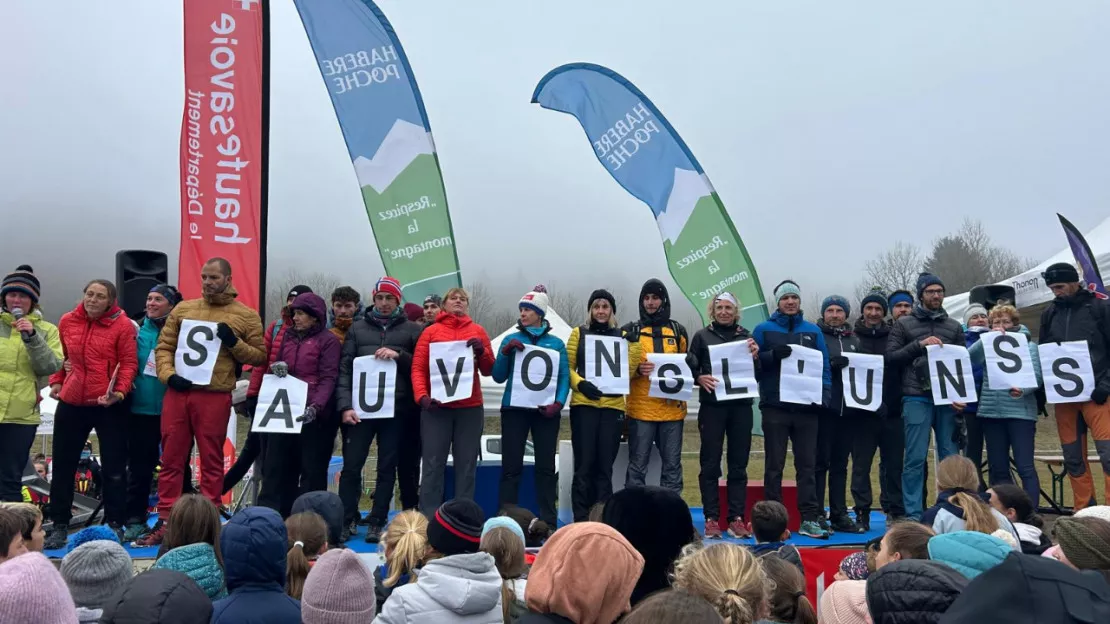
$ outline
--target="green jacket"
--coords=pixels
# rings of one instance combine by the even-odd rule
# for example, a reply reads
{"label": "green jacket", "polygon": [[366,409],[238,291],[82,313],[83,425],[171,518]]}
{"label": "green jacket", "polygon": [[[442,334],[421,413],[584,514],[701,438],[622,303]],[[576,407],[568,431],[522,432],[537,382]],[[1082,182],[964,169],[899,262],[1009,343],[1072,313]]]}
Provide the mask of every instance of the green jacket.
{"label": "green jacket", "polygon": [[61,368],[64,356],[57,327],[43,319],[40,311],[36,309],[26,316],[33,324],[35,332],[29,340],[24,340],[20,333],[13,330],[14,317],[7,311],[0,313],[0,423],[37,425],[40,420],[37,406],[39,387],[46,385],[38,380],[56,372]]}

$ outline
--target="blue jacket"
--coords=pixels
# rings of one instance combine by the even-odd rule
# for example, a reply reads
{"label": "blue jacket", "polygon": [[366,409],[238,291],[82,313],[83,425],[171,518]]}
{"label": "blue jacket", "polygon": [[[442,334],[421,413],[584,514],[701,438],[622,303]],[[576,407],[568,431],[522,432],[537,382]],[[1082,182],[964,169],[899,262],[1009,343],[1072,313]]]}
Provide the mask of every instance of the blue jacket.
{"label": "blue jacket", "polygon": [[792,411],[810,409],[803,405],[780,402],[779,397],[780,363],[772,355],[773,348],[780,345],[798,345],[819,350],[823,353],[823,369],[824,405],[828,405],[831,387],[831,377],[828,350],[823,334],[818,326],[805,320],[801,311],[796,315],[788,315],[776,310],[769,319],[756,326],[752,335],[759,347],[760,373],[759,377],[760,399],[760,408],[768,406]]}
{"label": "blue jacket", "polygon": [[[978,416],[982,418],[1003,418],[1022,419],[1036,421],[1038,414],[1036,394],[1037,387],[1031,388],[1023,388],[1023,396],[1016,398],[1011,396],[1008,389],[989,389],[989,380],[985,365],[985,358],[982,342],[977,342],[968,349],[974,367],[978,366],[983,372],[983,381],[979,395]],[[1030,339],[1029,350],[1039,388],[1042,383],[1042,375],[1037,344]],[[1017,330],[1029,337],[1028,329],[1022,324]]]}
{"label": "blue jacket", "polygon": [[144,374],[146,363],[157,345],[162,324],[145,317],[137,334],[137,350],[139,370],[136,376],[132,393],[131,413],[156,416],[161,414],[163,398],[167,388],[159,379],[156,373],[152,375]]}
{"label": "blue jacket", "polygon": [[216,558],[214,548],[210,544],[201,542],[178,547],[170,550],[157,560],[153,567],[157,569],[168,569],[182,572],[191,578],[206,594],[213,601],[227,596],[223,570]]}
{"label": "blue jacket", "polygon": [[[555,401],[566,406],[570,383],[570,367],[565,345],[561,339],[550,333],[551,329],[550,325],[545,319],[539,327],[517,327],[517,331],[505,337],[498,347],[492,371],[492,379],[500,384],[510,379],[515,359],[519,352],[513,351],[507,356],[500,351],[510,342],[515,339],[525,344],[555,350],[560,354]],[[502,400],[502,407],[510,407],[512,384],[507,382]]]}
{"label": "blue jacket", "polygon": [[286,529],[279,514],[272,509],[255,506],[236,513],[222,529],[220,540],[229,597],[214,602],[211,624],[301,624],[300,602],[285,594],[287,539]]}
{"label": "blue jacket", "polygon": [[[977,395],[981,397],[981,390],[984,386],[983,382],[984,369],[982,363],[976,363],[973,359],[972,363],[973,375]],[[990,330],[974,331],[966,326],[964,327],[965,339],[965,345],[969,352],[973,345],[978,343],[982,334]],[[977,413],[979,404],[976,402],[966,404],[964,411],[965,414],[973,414]]]}

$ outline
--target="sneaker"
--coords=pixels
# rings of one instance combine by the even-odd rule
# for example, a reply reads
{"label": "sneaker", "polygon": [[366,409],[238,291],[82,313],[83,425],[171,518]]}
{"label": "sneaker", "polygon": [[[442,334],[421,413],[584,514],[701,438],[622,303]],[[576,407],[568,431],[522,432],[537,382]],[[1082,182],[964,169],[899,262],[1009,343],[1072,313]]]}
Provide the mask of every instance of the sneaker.
{"label": "sneaker", "polygon": [[731,537],[739,539],[747,539],[752,536],[751,532],[747,530],[747,528],[741,517],[735,517],[729,524],[728,529],[728,533]]}
{"label": "sneaker", "polygon": [[817,521],[817,523],[823,531],[824,530],[827,534],[833,534],[834,532],[833,528],[830,523],[827,517],[821,516]]}
{"label": "sneaker", "polygon": [[340,539],[341,543],[347,542],[352,536],[357,534],[358,528],[358,520],[354,520],[344,525]]}
{"label": "sneaker", "polygon": [[705,522],[704,533],[704,537],[707,539],[721,539],[723,536],[722,532],[719,526],[719,521],[714,518],[707,518]]}
{"label": "sneaker", "polygon": [[375,522],[368,525],[366,536],[364,539],[366,543],[378,543],[381,537],[383,527]]}
{"label": "sneaker", "polygon": [[130,543],[135,541],[149,531],[150,529],[146,524],[139,522],[130,522],[125,528],[123,535],[123,543]]}
{"label": "sneaker", "polygon": [[115,522],[111,522],[106,525],[116,534],[118,540],[123,544],[124,534],[124,526],[120,523]]}
{"label": "sneaker", "polygon": [[44,543],[44,550],[53,550],[60,549],[65,547],[68,539],[68,532],[66,528],[53,528],[46,537]]}
{"label": "sneaker", "polygon": [[865,532],[862,528],[848,516],[845,515],[834,518],[831,523],[832,527],[835,531],[850,534],[859,534]]}
{"label": "sneaker", "polygon": [[829,532],[821,527],[819,523],[815,521],[806,521],[801,524],[799,532],[800,535],[816,539],[829,539]]}
{"label": "sneaker", "polygon": [[152,530],[134,541],[132,545],[135,547],[145,547],[160,546],[164,540],[167,527],[167,523],[160,519]]}

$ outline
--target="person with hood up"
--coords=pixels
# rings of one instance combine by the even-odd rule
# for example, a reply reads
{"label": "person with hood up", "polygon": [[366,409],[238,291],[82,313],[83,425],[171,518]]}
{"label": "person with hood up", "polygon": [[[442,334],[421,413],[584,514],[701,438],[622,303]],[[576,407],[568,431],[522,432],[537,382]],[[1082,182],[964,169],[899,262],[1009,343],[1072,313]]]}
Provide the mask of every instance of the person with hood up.
{"label": "person with hood up", "polygon": [[938,622],[946,611],[965,589],[969,582],[967,578],[949,566],[939,562],[924,560],[906,560],[890,563],[869,576],[866,585],[867,606],[874,624],[930,624]]}
{"label": "person with hood up", "polygon": [[[366,542],[375,543],[380,539],[393,497],[400,456],[403,452],[412,455],[419,447],[419,409],[410,393],[413,357],[422,329],[420,325],[408,320],[401,312],[402,286],[392,277],[382,277],[377,283],[373,292],[373,306],[348,332],[339,366],[339,381],[336,393],[337,406],[342,417],[342,440],[343,466],[340,477],[339,494],[345,509],[345,530],[344,541],[357,531],[357,523],[360,518],[359,503],[362,493],[362,471],[369,454],[371,444],[377,437],[377,477],[373,504],[369,515]],[[354,360],[361,357],[373,357],[380,360],[391,360],[396,363],[395,412],[393,418],[377,418],[360,420],[353,406],[363,397],[354,397]],[[415,504],[416,494],[410,482],[405,482],[402,491],[402,501],[407,504]]]}
{"label": "person with hood up", "polygon": [[416,582],[395,587],[374,622],[378,624],[484,624],[502,621],[501,589],[502,579],[492,556],[479,550],[480,536],[484,520],[482,509],[470,499],[453,499],[442,504],[430,517],[427,532],[430,549],[427,562],[418,574]]}
{"label": "person with hood up", "polygon": [[[158,480],[158,514],[164,521],[183,490],[184,469],[195,438],[199,457],[201,493],[216,505],[220,505],[224,487],[224,458],[223,449],[234,390],[239,371],[243,365],[262,366],[267,359],[261,320],[256,312],[235,298],[239,295],[232,284],[231,265],[224,258],[212,258],[201,268],[202,298],[182,302],[175,307],[163,327],[155,353],[159,379],[169,387],[163,401],[161,470]],[[216,333],[221,345],[214,366],[211,381],[206,385],[195,384],[177,373],[175,359],[182,323],[187,320],[205,321],[217,323]],[[135,542],[140,546],[161,545],[166,529],[164,522],[154,530]]]}
{"label": "person with hood up", "polygon": [[681,494],[683,487],[681,456],[684,421],[687,414],[686,402],[648,396],[655,364],[648,360],[648,353],[685,354],[688,349],[687,329],[671,318],[671,303],[666,286],[659,279],[651,278],[641,288],[639,299],[640,319],[621,328],[630,341],[638,340],[643,356],[630,383],[630,391],[627,398],[627,414],[629,418],[628,463],[625,487],[644,486],[653,443],[658,448],[662,464],[659,485]]}
{"label": "person with hood up", "polygon": [[725,437],[728,436],[727,529],[730,536],[743,539],[751,536],[744,522],[744,511],[746,507],[747,467],[750,454],[753,420],[753,399],[718,401],[715,390],[723,381],[713,376],[710,347],[743,341],[758,367],[758,347],[748,330],[740,325],[742,309],[736,296],[728,292],[721,292],[710,302],[708,312],[712,320],[708,326],[696,332],[690,343],[687,361],[700,388],[699,396],[698,427],[701,439],[699,485],[706,518],[704,533],[707,538],[720,538],[722,534],[718,519],[719,501],[718,480],[721,475],[721,460]]}
{"label": "person with hood up", "polygon": [[[982,473],[984,432],[978,419],[980,408],[980,402],[972,402],[957,406],[964,420],[967,432],[963,454],[979,466]],[[963,324],[966,348],[970,350],[979,340],[982,334],[991,330],[987,309],[979,303],[972,303],[965,312]],[[981,400],[984,386],[984,366],[972,360],[972,365],[976,394]],[[986,484],[980,479],[980,491],[986,491]]]}
{"label": "person with hood up", "polygon": [[947,344],[965,347],[965,338],[960,322],[950,318],[942,306],[945,292],[944,285],[938,277],[929,273],[921,273],[917,281],[918,303],[910,314],[900,318],[893,325],[887,344],[887,362],[901,367],[903,398],[902,408],[906,445],[902,489],[907,516],[915,520],[920,519],[923,512],[923,500],[925,467],[931,433],[935,432],[938,461],[959,453],[958,437],[960,433],[952,406],[933,404],[931,395],[927,364],[927,347]]}
{"label": "person with hood up", "polygon": [[325,301],[313,292],[297,295],[292,305],[292,325],[286,333],[276,361],[270,365],[271,372],[280,378],[290,375],[309,384],[306,410],[296,418],[304,423],[299,435],[272,433],[263,434],[263,479],[258,504],[277,510],[284,518],[290,514],[294,500],[301,492],[327,489],[327,469],[333,447],[337,421],[335,414],[329,413],[338,375],[341,349],[338,339],[326,329],[327,314]]}
{"label": "person with hood up", "polygon": [[72,516],[73,484],[65,475],[74,474],[91,430],[95,428],[100,446],[102,491],[105,522],[122,535],[127,516],[127,441],[130,418],[123,400],[131,390],[138,371],[135,327],[117,303],[117,291],[111,281],[94,279],[85,286],[83,300],[60,320],[58,328],[67,365],[50,377],[51,397],[59,401],[56,409],[52,456],[56,478],[50,484],[50,514],[53,526],[45,542],[46,549],[60,548],[66,541],[68,524]]}
{"label": "person with hood up", "polygon": [[351,286],[339,286],[331,293],[331,306],[328,317],[328,328],[343,345],[350,328],[355,321],[362,318],[364,311],[359,292]]}
{"label": "person with hood up", "polygon": [[928,545],[929,560],[945,563],[971,580],[999,564],[1014,551],[1008,543],[997,537],[973,531],[958,531],[938,535],[930,539]]}
{"label": "person with hood up", "polygon": [[[456,484],[456,497],[473,500],[478,457],[484,425],[483,401],[479,375],[490,375],[495,359],[487,332],[468,316],[469,294],[463,288],[452,288],[445,295],[443,308],[433,325],[426,327],[419,339],[413,356],[412,373],[413,397],[421,409],[422,463],[422,477],[420,483],[420,510],[430,517],[443,501],[446,461],[449,453],[453,456]],[[430,343],[464,341],[474,354],[475,372],[470,397],[443,404],[431,398],[430,382]]]}
{"label": "person with hood up", "polygon": [[16,271],[4,277],[0,290],[0,502],[20,502],[23,470],[35,438],[40,418],[37,407],[39,379],[56,373],[63,366],[64,354],[57,327],[45,320],[39,305],[40,283],[29,265],[21,265]]}
{"label": "person with hood up", "polygon": [[220,541],[229,596],[214,602],[211,624],[301,624],[301,610],[299,601],[287,596],[284,590],[286,571],[287,531],[278,513],[268,507],[254,506],[239,512],[230,519],[221,532]]}
{"label": "person with hood up", "polygon": [[294,502],[291,511],[292,515],[308,511],[313,512],[323,518],[327,528],[327,540],[329,549],[344,548],[343,542],[341,538],[344,525],[344,510],[342,502],[338,495],[326,490],[307,492],[299,496]]}
{"label": "person with hood up", "polygon": [[[624,395],[602,394],[596,385],[586,379],[586,344],[589,335],[629,337],[617,326],[615,297],[605,289],[592,292],[587,303],[588,322],[571,330],[566,347],[570,370],[571,399],[570,404],[571,438],[574,461],[574,473],[571,492],[574,521],[586,521],[592,506],[612,496],[612,470],[620,446],[621,426],[625,411],[625,399]],[[636,339],[629,342],[628,355],[629,376],[633,376],[640,362],[641,354],[640,342]]]}
{"label": "person with hood up", "polygon": [[[516,331],[505,337],[499,347],[492,371],[493,381],[500,383],[507,382],[502,398],[501,419],[502,443],[502,466],[498,506],[516,505],[519,497],[519,485],[527,439],[530,431],[533,440],[535,459],[535,485],[540,518],[550,526],[557,525],[556,504],[557,482],[555,474],[555,460],[562,409],[569,393],[570,377],[568,358],[565,343],[551,332],[551,325],[545,318],[548,308],[548,295],[544,292],[528,292],[519,301],[519,320]],[[525,344],[551,350],[558,354],[558,360],[552,373],[556,376],[554,402],[534,408],[513,407],[511,376],[522,361]]]}
{"label": "person with hood up", "polygon": [[517,620],[521,624],[611,624],[631,609],[630,597],[644,564],[643,557],[623,536],[610,526],[594,522],[576,522],[557,530],[541,549],[529,574],[525,600],[530,613]]}
{"label": "person with hood up", "polygon": [[[775,287],[774,292],[777,308],[770,319],[757,325],[752,335],[759,347],[760,377],[760,406],[765,439],[765,487],[767,500],[782,501],[781,482],[786,460],[787,442],[791,443],[795,463],[799,513],[802,521],[799,534],[809,537],[827,539],[830,532],[819,523],[822,517],[822,501],[818,499],[815,474],[818,449],[819,415],[829,401],[832,380],[827,346],[821,328],[805,319],[801,309],[800,288],[793,280],[785,280]],[[800,346],[821,351],[823,358],[822,376],[824,395],[822,404],[804,405],[780,400],[779,385],[782,361],[791,355],[792,346]]]}
{"label": "person with hood up", "polygon": [[213,604],[191,578],[176,570],[152,569],[133,577],[122,590],[113,595],[103,610],[101,624],[132,624],[140,622],[147,624],[207,624],[213,613]]}
{"label": "person with hood up", "polygon": [[3,562],[0,566],[0,608],[5,624],[78,624],[76,607],[64,580],[54,564],[41,553],[31,552]]}
{"label": "person with hood up", "polygon": [[998,484],[988,490],[991,505],[1011,522],[1018,535],[1022,553],[1039,555],[1052,546],[1052,542],[1044,533],[1044,521],[1037,512],[1033,501],[1023,489],[1013,484]]}

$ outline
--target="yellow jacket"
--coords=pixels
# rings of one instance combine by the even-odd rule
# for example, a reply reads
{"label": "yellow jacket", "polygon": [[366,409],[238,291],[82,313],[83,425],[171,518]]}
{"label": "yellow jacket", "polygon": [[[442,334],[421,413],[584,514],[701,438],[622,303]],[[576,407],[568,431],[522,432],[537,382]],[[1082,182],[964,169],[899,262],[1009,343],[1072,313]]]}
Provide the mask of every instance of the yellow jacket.
{"label": "yellow jacket", "polygon": [[[630,418],[646,421],[682,421],[687,415],[687,402],[649,397],[650,381],[648,377],[640,376],[637,372],[631,380],[626,412]],[[687,342],[686,331],[678,322],[667,321],[657,325],[641,325],[637,323],[633,325],[631,331],[639,327],[641,358],[645,360],[648,353],[678,354],[687,352]]]}
{"label": "yellow jacket", "polygon": [[[566,347],[569,362],[571,366],[570,370],[571,388],[572,392],[570,406],[578,405],[619,410],[623,412],[625,408],[625,396],[604,396],[600,399],[595,401],[589,399],[578,391],[578,384],[586,379],[582,374],[582,365],[579,360],[578,350],[581,339],[582,327],[575,327],[568,338]],[[637,342],[632,342],[629,347],[629,355],[628,360],[630,375],[634,376],[635,372],[641,361],[641,345]],[[624,331],[613,329],[623,335]]]}
{"label": "yellow jacket", "polygon": [[13,330],[14,317],[7,311],[0,313],[0,423],[34,425],[40,424],[40,416],[37,408],[39,388],[45,385],[44,378],[58,371],[62,366],[64,355],[57,327],[42,318],[41,311],[36,308],[25,316],[36,329],[30,340],[25,341],[20,333]]}
{"label": "yellow jacket", "polygon": [[267,354],[263,338],[264,330],[259,316],[255,311],[236,300],[237,293],[231,285],[222,293],[182,302],[173,309],[160,334],[156,352],[156,365],[159,379],[165,384],[175,372],[175,355],[181,322],[185,320],[194,320],[226,323],[239,339],[233,348],[221,347],[210,385],[199,387],[214,392],[229,392],[234,389],[237,379],[236,371],[239,365],[261,366],[267,363]]}

